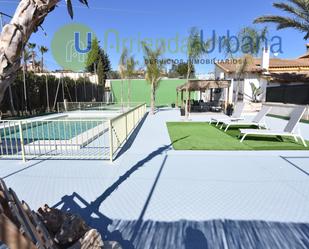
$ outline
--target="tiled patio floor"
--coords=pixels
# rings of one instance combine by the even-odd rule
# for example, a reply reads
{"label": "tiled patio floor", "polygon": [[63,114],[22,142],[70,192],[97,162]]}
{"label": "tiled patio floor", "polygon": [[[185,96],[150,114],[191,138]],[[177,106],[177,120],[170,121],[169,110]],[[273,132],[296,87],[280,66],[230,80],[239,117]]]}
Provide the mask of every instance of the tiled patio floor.
{"label": "tiled patio floor", "polygon": [[[115,239],[121,242],[125,248],[183,248],[187,249],[216,248],[309,248],[309,203],[309,151],[232,152],[192,151],[174,151],[169,147],[170,143],[165,122],[180,120],[178,111],[170,110],[163,110],[156,115],[147,117],[131,147],[112,164],[106,161],[38,161],[31,161],[24,164],[19,161],[0,160],[0,176],[5,178],[6,183],[16,191],[20,198],[26,200],[32,208],[36,209],[45,203],[78,212],[110,239]],[[268,126],[278,128],[284,126],[286,121],[267,117]],[[301,128],[305,138],[309,140],[309,125],[302,124]],[[192,121],[206,121],[209,116],[192,116]],[[281,241],[276,244],[276,238]]]}

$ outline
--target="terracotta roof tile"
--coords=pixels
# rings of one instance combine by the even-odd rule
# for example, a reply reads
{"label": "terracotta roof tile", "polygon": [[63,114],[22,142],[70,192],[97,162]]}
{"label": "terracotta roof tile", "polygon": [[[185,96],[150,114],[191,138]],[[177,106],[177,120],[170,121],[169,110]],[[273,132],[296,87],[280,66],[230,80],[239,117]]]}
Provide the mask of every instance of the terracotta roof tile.
{"label": "terracotta roof tile", "polygon": [[[300,59],[287,59],[271,58],[270,61],[270,69],[275,68],[284,68],[303,67],[309,67],[309,59],[304,58]],[[226,62],[222,62],[218,63],[215,63],[224,70],[228,72],[235,72],[239,64]],[[247,72],[259,72],[263,71],[261,67],[261,59],[255,58],[253,61],[252,65],[248,66]]]}

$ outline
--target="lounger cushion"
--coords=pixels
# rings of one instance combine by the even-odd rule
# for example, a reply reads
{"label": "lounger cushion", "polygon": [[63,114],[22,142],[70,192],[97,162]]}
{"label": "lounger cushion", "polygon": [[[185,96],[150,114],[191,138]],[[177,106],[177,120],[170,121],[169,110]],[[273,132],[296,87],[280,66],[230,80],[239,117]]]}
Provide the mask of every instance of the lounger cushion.
{"label": "lounger cushion", "polygon": [[273,130],[264,130],[248,129],[240,129],[240,133],[242,134],[263,135],[272,135],[277,136],[275,135],[281,136],[279,135],[285,136],[285,135],[289,136],[294,135],[288,132],[279,131]]}

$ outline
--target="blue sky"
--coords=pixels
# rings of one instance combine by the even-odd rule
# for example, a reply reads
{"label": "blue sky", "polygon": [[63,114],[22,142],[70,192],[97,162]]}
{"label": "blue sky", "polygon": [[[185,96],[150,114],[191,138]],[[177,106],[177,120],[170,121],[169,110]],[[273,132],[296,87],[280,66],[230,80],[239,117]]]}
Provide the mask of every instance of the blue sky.
{"label": "blue sky", "polygon": [[[225,35],[228,29],[232,34],[236,34],[242,27],[251,25],[254,18],[264,14],[275,14],[279,12],[272,7],[272,0],[226,0],[216,1],[192,0],[187,3],[174,0],[143,1],[139,0],[123,1],[89,0],[90,8],[85,8],[76,0],[74,1],[74,20],[71,20],[67,13],[64,0],[59,5],[46,19],[43,26],[48,35],[46,36],[40,30],[30,38],[32,42],[50,47],[51,41],[55,32],[65,25],[73,22],[87,25],[95,32],[101,42],[104,42],[104,36],[107,30],[113,29],[118,31],[120,40],[127,39],[142,39],[149,38],[153,40],[161,38],[168,40],[175,38],[177,33],[181,39],[186,37],[191,26],[195,26],[204,30],[205,36],[209,35],[212,30],[216,30],[217,34],[221,35]],[[269,25],[270,36],[279,35],[282,39],[283,53],[278,56],[282,58],[294,58],[305,53],[305,45],[306,41],[302,40],[304,35],[296,31],[290,29],[282,31],[276,31],[273,25]],[[15,0],[0,0],[0,11],[4,12],[12,15],[19,1]],[[109,54],[113,68],[116,70],[120,54],[114,49],[108,49],[107,53]],[[46,60],[49,69],[56,69],[61,67],[54,60],[51,51],[46,56]],[[213,70],[213,65],[199,65],[196,70],[200,73],[205,73]],[[185,58],[185,54],[179,52],[175,54],[165,54],[166,58],[180,59]],[[207,56],[211,59],[215,57],[218,59],[223,59],[225,55],[215,52]],[[134,50],[135,57],[142,61],[142,54]],[[260,25],[258,27],[264,27]]]}

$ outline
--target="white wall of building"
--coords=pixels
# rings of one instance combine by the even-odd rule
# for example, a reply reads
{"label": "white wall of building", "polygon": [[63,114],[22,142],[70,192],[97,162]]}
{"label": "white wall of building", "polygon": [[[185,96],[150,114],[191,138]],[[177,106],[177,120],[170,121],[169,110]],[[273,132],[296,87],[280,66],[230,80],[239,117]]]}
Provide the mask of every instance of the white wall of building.
{"label": "white wall of building", "polygon": [[243,94],[244,98],[244,102],[248,103],[252,101],[252,96],[253,98],[251,83],[252,83],[257,87],[261,87],[262,89],[262,94],[258,99],[258,100],[263,102],[267,99],[266,98],[267,80],[263,78],[262,79],[258,73],[252,73],[245,75],[244,80],[244,81],[237,82],[237,77],[235,73],[229,74],[227,75],[220,67],[216,66],[215,67],[215,75],[216,79],[218,78],[222,78],[222,76],[224,76],[226,80],[232,80],[232,83],[230,88],[230,92],[229,101],[231,102],[235,99],[233,95],[237,88],[238,87],[239,92]]}

